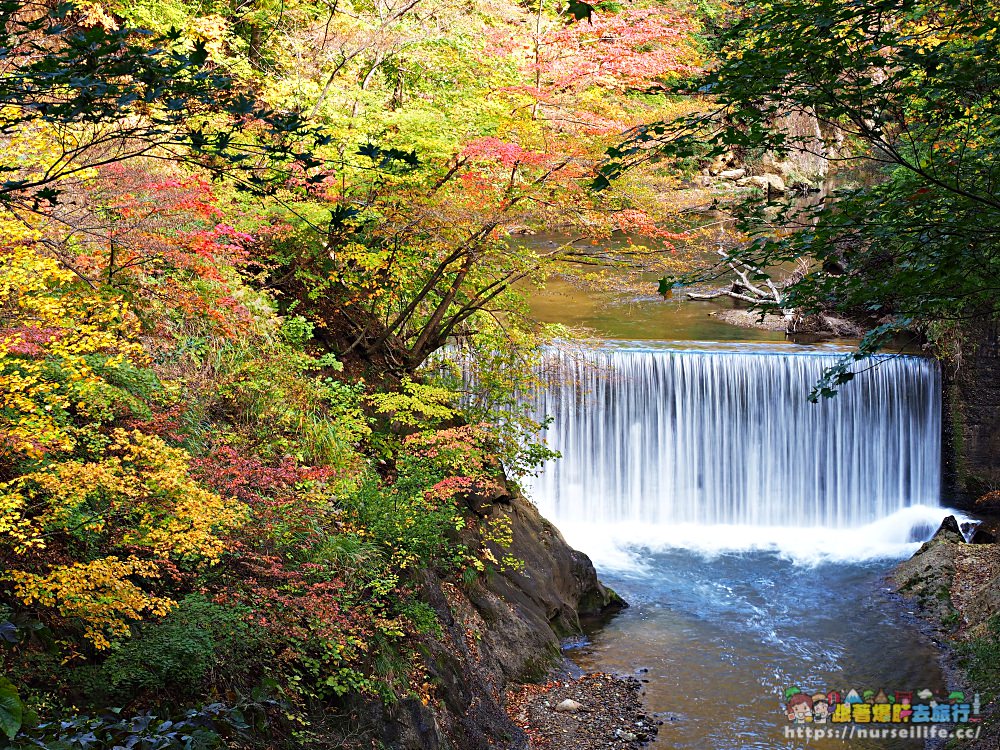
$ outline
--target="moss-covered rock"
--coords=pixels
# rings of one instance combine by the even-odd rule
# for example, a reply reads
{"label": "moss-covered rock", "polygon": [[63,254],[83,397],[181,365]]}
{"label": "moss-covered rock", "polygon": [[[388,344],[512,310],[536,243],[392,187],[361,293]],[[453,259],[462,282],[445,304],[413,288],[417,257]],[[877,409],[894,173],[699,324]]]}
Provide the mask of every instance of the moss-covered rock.
{"label": "moss-covered rock", "polygon": [[960,546],[965,544],[955,516],[948,516],[931,540],[923,544],[914,556],[897,567],[893,575],[893,580],[899,593],[914,600],[926,618],[945,630],[952,630],[956,622],[956,612],[951,599],[951,589],[955,574],[955,562]]}

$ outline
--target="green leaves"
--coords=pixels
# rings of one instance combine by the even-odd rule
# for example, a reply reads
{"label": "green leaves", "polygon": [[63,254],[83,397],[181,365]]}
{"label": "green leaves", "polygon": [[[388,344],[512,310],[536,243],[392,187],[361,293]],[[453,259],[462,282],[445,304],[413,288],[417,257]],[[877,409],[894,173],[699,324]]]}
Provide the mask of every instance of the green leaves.
{"label": "green leaves", "polygon": [[360,145],[357,151],[359,156],[367,157],[378,169],[387,170],[394,167],[406,170],[415,169],[421,165],[415,150],[405,151],[394,147],[386,148],[370,143]]}
{"label": "green leaves", "polygon": [[[850,364],[872,356],[907,327],[925,330],[937,322],[990,317],[1000,313],[1000,259],[995,250],[1000,244],[1000,113],[994,93],[1000,89],[1000,6],[993,0],[976,7],[947,0],[878,0],[862,3],[833,0],[775,0],[758,8],[722,36],[720,64],[708,74],[674,89],[710,95],[713,111],[636,129],[629,141],[610,151],[594,185],[600,188],[635,164],[653,157],[669,157],[679,166],[704,166],[713,155],[728,152],[748,156],[769,152],[782,159],[828,151],[852,163],[868,158],[871,169],[859,188],[837,191],[810,207],[808,221],[798,221],[787,204],[782,216],[764,216],[757,201],[750,200],[736,209],[740,228],[752,240],[732,251],[731,258],[751,268],[768,269],[795,264],[802,270],[785,290],[787,304],[803,314],[838,314],[872,329],[853,358],[828,371],[811,398],[829,397],[856,375]],[[719,278],[725,265],[701,269],[679,280],[687,283]],[[773,228],[794,221],[800,231],[775,238]],[[659,287],[663,293],[674,279],[665,279]]]}
{"label": "green leaves", "polygon": [[[294,146],[301,141],[320,143],[326,137],[293,112],[275,112],[259,105],[249,92],[236,92],[233,79],[207,66],[210,52],[202,39],[185,48],[181,33],[174,28],[159,38],[143,30],[109,28],[100,24],[66,23],[81,9],[64,2],[45,15],[26,19],[18,0],[0,0],[0,20],[5,33],[0,46],[0,63],[7,72],[0,80],[0,134],[28,133],[33,125],[49,125],[75,132],[71,159],[60,157],[56,147],[48,163],[0,183],[0,206],[33,201],[57,202],[60,192],[51,186],[86,165],[89,157],[106,164],[153,151],[162,159],[199,164],[217,176],[226,171],[236,172],[238,187],[266,192],[287,178],[287,166],[302,151]],[[109,158],[104,141],[108,132],[116,132],[121,144]],[[80,126],[99,126],[89,141]]]}
{"label": "green leaves", "polygon": [[8,740],[12,740],[20,729],[23,715],[23,707],[17,691],[14,685],[4,677],[0,677],[0,731],[7,736]]}

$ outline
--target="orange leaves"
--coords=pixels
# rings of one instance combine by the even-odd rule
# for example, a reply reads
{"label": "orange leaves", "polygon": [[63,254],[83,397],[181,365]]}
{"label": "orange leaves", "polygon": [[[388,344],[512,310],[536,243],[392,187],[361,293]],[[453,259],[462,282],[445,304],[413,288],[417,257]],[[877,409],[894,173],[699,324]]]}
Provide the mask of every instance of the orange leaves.
{"label": "orange leaves", "polygon": [[616,13],[595,13],[590,23],[576,23],[554,30],[545,40],[551,50],[540,62],[541,69],[551,77],[551,85],[557,89],[585,84],[644,89],[694,71],[697,60],[691,39],[694,29],[689,20],[661,8],[638,9],[628,8]]}

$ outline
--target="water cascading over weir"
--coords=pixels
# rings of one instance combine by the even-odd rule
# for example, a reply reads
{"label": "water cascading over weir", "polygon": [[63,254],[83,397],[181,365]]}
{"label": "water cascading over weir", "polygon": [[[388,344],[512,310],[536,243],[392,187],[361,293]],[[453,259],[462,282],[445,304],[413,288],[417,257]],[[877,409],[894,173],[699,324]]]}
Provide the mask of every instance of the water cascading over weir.
{"label": "water cascading over weir", "polygon": [[593,527],[623,523],[660,527],[674,525],[850,529],[865,526],[912,506],[938,506],[940,498],[941,392],[939,368],[934,360],[909,356],[886,357],[841,389],[837,396],[814,405],[806,399],[812,387],[842,353],[755,345],[674,347],[611,342],[600,347],[547,350],[540,375],[544,384],[533,400],[535,414],[554,418],[545,435],[549,446],[563,455],[527,481],[527,489],[542,511],[557,523],[585,523]]}

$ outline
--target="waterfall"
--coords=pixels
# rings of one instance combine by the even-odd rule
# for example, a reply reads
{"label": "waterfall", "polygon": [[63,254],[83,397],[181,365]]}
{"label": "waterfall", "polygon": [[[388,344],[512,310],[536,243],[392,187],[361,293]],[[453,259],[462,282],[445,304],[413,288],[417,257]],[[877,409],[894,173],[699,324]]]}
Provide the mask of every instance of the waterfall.
{"label": "waterfall", "polygon": [[621,344],[577,350],[550,349],[545,354],[533,406],[536,415],[554,418],[545,436],[551,448],[563,454],[525,484],[544,514],[561,523],[673,525],[679,524],[850,529],[865,526],[911,506],[940,504],[940,373],[935,360],[911,356],[883,357],[831,399],[809,404],[807,395],[822,373],[842,355],[821,350],[784,350],[780,347],[685,350]]}

